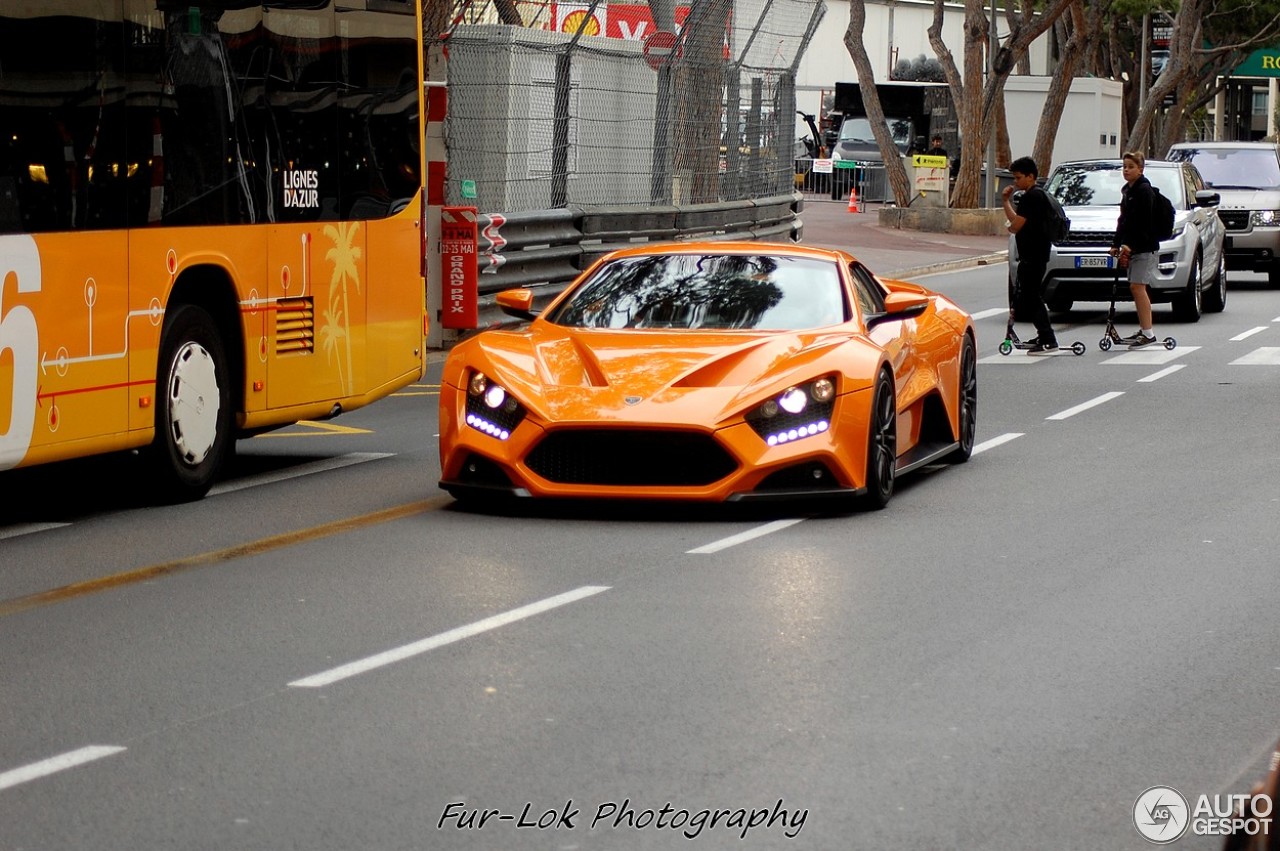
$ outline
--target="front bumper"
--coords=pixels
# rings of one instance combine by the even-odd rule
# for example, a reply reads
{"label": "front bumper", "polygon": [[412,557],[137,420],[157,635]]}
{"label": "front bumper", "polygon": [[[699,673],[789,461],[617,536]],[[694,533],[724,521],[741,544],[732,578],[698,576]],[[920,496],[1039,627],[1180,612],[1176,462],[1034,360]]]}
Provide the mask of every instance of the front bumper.
{"label": "front bumper", "polygon": [[826,431],[771,447],[742,419],[717,428],[694,427],[687,424],[545,423],[527,415],[505,441],[471,427],[465,422],[465,393],[446,385],[441,390],[440,452],[442,467],[440,487],[460,499],[520,498],[642,500],[717,502],[801,500],[855,497],[864,493],[868,428],[868,390],[838,396]]}

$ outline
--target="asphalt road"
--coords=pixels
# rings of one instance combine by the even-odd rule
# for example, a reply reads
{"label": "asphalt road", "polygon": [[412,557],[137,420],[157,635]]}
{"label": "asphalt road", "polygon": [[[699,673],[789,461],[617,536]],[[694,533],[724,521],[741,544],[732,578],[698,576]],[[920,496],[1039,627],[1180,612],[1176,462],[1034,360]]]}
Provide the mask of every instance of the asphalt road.
{"label": "asphalt road", "polygon": [[[437,488],[435,372],[415,389],[327,424],[300,426],[241,443],[235,473],[201,504],[154,509],[119,489],[131,462],[112,459],[0,475],[6,497],[0,554],[0,849],[587,849],[594,848],[1119,849],[1148,847],[1133,825],[1134,800],[1150,786],[1169,785],[1188,797],[1242,792],[1261,775],[1277,735],[1280,630],[1274,577],[1280,490],[1275,473],[1280,296],[1254,276],[1234,275],[1226,312],[1182,325],[1157,307],[1157,333],[1177,337],[1177,349],[1100,353],[1103,307],[1069,314],[1058,336],[1088,344],[1084,357],[1003,357],[1005,269],[989,267],[926,278],[979,317],[979,450],[966,466],[930,468],[904,482],[885,512],[823,515],[605,506],[531,509],[513,516],[461,512]],[[1220,841],[1187,836],[1175,848],[1217,848]]]}

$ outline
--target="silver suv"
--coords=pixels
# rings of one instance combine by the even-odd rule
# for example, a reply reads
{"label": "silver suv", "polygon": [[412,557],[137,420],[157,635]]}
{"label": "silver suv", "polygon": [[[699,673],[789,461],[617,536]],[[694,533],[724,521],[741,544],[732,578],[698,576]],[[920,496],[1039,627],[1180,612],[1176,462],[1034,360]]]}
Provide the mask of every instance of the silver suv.
{"label": "silver suv", "polygon": [[[1055,167],[1044,188],[1058,199],[1071,223],[1067,238],[1051,248],[1046,274],[1045,301],[1051,311],[1069,311],[1077,301],[1110,301],[1114,290],[1116,300],[1132,300],[1125,275],[1109,252],[1116,230],[1123,179],[1121,159],[1067,162]],[[1195,167],[1189,163],[1148,160],[1143,171],[1151,184],[1170,200],[1176,213],[1172,238],[1159,243],[1157,279],[1148,286],[1153,303],[1171,303],[1177,320],[1196,322],[1203,312],[1222,312],[1226,302],[1226,272],[1223,224],[1215,213],[1219,195],[1207,189]],[[1016,273],[1016,239],[1010,237],[1011,283]]]}
{"label": "silver suv", "polygon": [[1167,156],[1171,160],[1194,163],[1208,185],[1222,197],[1218,213],[1225,227],[1227,268],[1268,273],[1270,285],[1280,285],[1280,144],[1259,142],[1206,142],[1202,143],[1180,143],[1173,146]]}

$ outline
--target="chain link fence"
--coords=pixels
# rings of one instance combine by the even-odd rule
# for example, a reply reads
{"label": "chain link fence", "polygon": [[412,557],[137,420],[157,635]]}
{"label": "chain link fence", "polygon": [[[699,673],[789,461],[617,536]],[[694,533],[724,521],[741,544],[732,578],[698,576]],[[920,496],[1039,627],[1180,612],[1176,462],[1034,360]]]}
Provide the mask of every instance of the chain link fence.
{"label": "chain link fence", "polygon": [[676,7],[681,32],[674,46],[663,49],[661,42],[561,33],[507,26],[459,25],[446,35],[449,112],[444,128],[448,156],[446,202],[491,211],[519,212],[573,207],[583,209],[622,206],[684,206],[750,199],[792,192],[795,185],[795,68],[826,9],[821,0],[738,0]]}

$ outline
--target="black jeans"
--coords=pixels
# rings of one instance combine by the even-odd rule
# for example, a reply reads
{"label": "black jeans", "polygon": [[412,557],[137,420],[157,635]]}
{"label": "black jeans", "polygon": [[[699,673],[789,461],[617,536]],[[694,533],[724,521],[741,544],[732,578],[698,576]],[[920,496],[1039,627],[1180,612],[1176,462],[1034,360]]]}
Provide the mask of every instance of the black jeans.
{"label": "black jeans", "polygon": [[1049,313],[1043,297],[1044,287],[1044,279],[1047,263],[1028,262],[1024,260],[1018,266],[1014,310],[1015,318],[1022,321],[1029,321],[1035,326],[1038,338],[1042,343],[1056,343],[1056,337],[1049,317]]}

